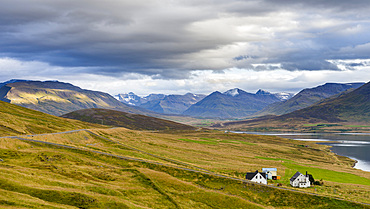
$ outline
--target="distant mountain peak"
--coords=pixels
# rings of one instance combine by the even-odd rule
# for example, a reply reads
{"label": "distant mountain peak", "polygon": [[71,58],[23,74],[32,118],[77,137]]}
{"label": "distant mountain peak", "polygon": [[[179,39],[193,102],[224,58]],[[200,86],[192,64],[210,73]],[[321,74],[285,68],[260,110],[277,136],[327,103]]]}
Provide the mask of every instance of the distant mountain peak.
{"label": "distant mountain peak", "polygon": [[128,92],[130,93],[119,94],[115,96],[118,100],[126,104],[132,105],[134,106],[140,103],[140,99],[142,99],[134,93],[132,92]]}
{"label": "distant mountain peak", "polygon": [[256,93],[256,95],[271,95],[271,93],[270,92],[265,90],[259,89]]}
{"label": "distant mountain peak", "polygon": [[240,94],[240,89],[237,88],[231,89],[223,93],[226,95],[233,96],[234,97]]}
{"label": "distant mountain peak", "polygon": [[279,93],[275,93],[274,95],[282,101],[285,101],[293,97],[294,94],[293,93],[281,92]]}

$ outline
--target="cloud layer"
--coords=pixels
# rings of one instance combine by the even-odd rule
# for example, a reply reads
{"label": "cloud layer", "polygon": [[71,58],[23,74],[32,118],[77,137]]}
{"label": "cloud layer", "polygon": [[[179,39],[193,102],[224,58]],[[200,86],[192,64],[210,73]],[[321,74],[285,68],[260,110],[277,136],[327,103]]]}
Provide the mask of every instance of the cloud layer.
{"label": "cloud layer", "polygon": [[[0,57],[4,65],[10,61],[29,64],[18,69],[26,76],[44,77],[48,75],[65,76],[69,74],[90,75],[101,75],[107,77],[117,78],[148,76],[152,79],[175,80],[194,78],[202,71],[225,72],[229,69],[243,69],[256,72],[277,70],[281,72],[298,71],[342,71],[344,66],[338,67],[338,63],[329,60],[370,59],[370,3],[366,0],[343,1],[339,0],[316,0],[308,1],[286,0],[233,0],[229,1],[213,0],[154,0],[150,1],[112,0],[2,0],[0,11]],[[2,77],[5,77],[7,69],[1,68]],[[37,65],[43,65],[44,71],[37,70]],[[348,64],[346,70],[354,70]]]}

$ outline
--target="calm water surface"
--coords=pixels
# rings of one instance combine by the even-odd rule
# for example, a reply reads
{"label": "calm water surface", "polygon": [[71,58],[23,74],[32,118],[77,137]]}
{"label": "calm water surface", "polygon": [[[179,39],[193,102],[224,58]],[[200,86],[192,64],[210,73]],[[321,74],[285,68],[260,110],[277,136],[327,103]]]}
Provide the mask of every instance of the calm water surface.
{"label": "calm water surface", "polygon": [[370,171],[370,133],[340,133],[336,134],[322,133],[279,133],[251,132],[235,132],[238,133],[246,133],[262,135],[272,135],[292,139],[296,140],[311,141],[315,141],[319,144],[323,144],[332,146],[331,150],[335,153],[339,155],[345,156],[358,161],[355,165],[354,168],[360,169],[366,171]]}

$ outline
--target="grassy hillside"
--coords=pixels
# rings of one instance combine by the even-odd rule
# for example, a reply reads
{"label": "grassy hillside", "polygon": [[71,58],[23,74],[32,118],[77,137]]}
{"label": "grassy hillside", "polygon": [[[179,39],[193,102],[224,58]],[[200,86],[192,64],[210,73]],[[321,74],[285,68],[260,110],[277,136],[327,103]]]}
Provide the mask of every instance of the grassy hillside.
{"label": "grassy hillside", "polygon": [[90,124],[84,122],[73,120],[61,118],[15,105],[0,101],[0,136],[32,134],[48,133],[71,130],[80,129],[99,127],[103,127],[102,126]]}
{"label": "grassy hillside", "polygon": [[[357,201],[370,203],[369,191],[370,191],[369,173],[359,171],[350,167],[353,162],[347,158],[335,156],[324,147],[308,142],[301,142],[269,136],[261,136],[238,134],[227,134],[220,132],[192,132],[171,134],[142,132],[121,128],[90,131],[86,131],[63,134],[28,137],[29,139],[61,144],[65,147],[15,139],[0,138],[0,173],[0,205],[5,207],[44,208],[248,208],[369,208],[369,206],[332,198],[337,197]],[[282,176],[282,187],[291,188],[288,184],[289,178],[297,171],[313,173],[316,179],[323,179],[324,185],[301,190],[327,196],[317,196],[253,184],[246,183],[213,175],[214,172],[243,180],[245,172],[261,169],[260,167],[278,167],[278,174]],[[131,157],[131,160],[118,157],[120,156]]]}
{"label": "grassy hillside", "polygon": [[79,120],[87,122],[108,125],[118,127],[124,127],[129,129],[140,130],[194,130],[194,127],[170,121],[162,119],[141,115],[136,114],[132,114],[114,110],[100,109],[95,108],[93,109],[88,109],[75,111],[62,116],[62,117],[67,118]]}

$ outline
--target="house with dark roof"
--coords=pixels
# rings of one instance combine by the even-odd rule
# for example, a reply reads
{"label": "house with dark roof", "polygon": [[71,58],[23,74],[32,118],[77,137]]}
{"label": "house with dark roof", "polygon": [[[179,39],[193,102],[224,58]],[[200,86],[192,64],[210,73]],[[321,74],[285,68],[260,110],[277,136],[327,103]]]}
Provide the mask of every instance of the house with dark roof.
{"label": "house with dark roof", "polygon": [[259,173],[257,169],[255,172],[248,172],[246,175],[246,179],[249,180],[253,181],[254,182],[263,184],[267,184],[267,180],[266,173],[260,172]]}
{"label": "house with dark roof", "polygon": [[290,182],[291,186],[295,187],[304,188],[310,187],[310,183],[309,176],[306,171],[306,175],[304,175],[298,171],[294,174],[294,175],[290,180]]}

